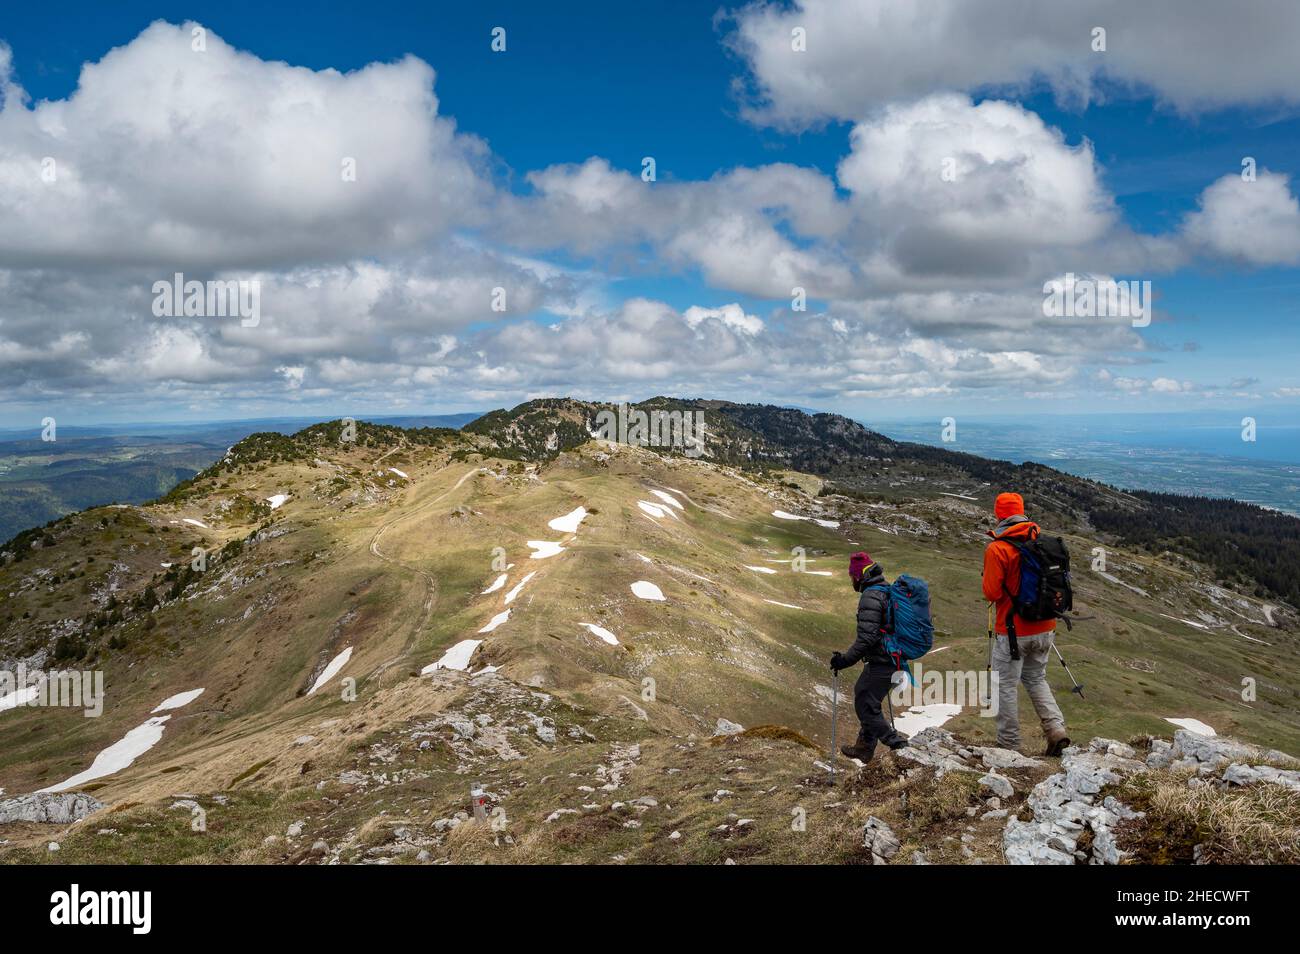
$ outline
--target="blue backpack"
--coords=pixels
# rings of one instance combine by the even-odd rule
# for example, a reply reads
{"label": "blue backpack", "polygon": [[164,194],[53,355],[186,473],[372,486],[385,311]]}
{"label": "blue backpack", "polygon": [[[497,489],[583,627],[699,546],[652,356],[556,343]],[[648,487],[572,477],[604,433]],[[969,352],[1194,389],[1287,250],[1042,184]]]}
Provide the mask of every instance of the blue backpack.
{"label": "blue backpack", "polygon": [[884,633],[883,647],[895,660],[897,666],[908,670],[910,679],[911,673],[905,663],[922,657],[932,648],[933,636],[928,584],[922,579],[901,573],[891,584],[872,587],[886,591],[888,608]]}

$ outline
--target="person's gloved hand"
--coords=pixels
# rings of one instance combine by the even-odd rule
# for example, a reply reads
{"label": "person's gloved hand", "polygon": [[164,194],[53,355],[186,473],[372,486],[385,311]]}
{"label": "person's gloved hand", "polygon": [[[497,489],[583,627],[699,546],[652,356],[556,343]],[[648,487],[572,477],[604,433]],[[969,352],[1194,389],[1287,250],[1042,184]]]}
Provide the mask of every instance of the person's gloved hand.
{"label": "person's gloved hand", "polygon": [[848,667],[849,664],[845,661],[841,652],[836,652],[831,656],[830,665],[831,670],[837,672]]}

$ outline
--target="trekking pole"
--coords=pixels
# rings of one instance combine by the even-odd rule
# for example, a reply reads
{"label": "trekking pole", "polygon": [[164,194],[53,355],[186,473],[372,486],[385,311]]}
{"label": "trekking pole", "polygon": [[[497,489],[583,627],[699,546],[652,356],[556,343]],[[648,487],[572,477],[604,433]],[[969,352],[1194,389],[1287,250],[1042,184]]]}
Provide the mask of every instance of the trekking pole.
{"label": "trekking pole", "polygon": [[[994,638],[994,626],[993,621],[994,605],[991,601],[988,605],[987,640],[988,651],[986,665],[986,687],[991,687],[991,666]],[[991,688],[989,691],[990,695],[983,701],[983,705],[987,707],[991,705]]]}
{"label": "trekking pole", "polygon": [[834,784],[835,770],[836,737],[837,717],[837,706],[839,691],[839,670],[834,670],[833,677],[832,717],[830,756],[829,760],[831,781]]}
{"label": "trekking pole", "polygon": [[1069,676],[1073,684],[1072,692],[1076,693],[1082,698],[1084,698],[1084,687],[1076,680],[1058,649],[1053,640],[1052,647],[1065,670]]}

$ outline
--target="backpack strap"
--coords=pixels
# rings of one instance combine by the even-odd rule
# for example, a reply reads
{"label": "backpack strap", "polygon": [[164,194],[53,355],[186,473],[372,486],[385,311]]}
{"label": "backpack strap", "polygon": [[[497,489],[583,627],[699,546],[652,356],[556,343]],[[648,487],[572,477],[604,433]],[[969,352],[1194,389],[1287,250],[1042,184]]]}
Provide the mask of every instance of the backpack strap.
{"label": "backpack strap", "polygon": [[[1015,629],[1015,597],[1009,590],[1004,580],[1003,591],[1008,600],[1008,607],[1004,621],[1004,626],[1008,640],[1009,653],[1012,660],[1019,660],[1021,656],[1018,645],[1018,639]],[[1023,556],[1021,545],[1012,540],[1001,537],[994,540],[1005,542],[1016,551],[1018,558]]]}
{"label": "backpack strap", "polygon": [[895,672],[900,671],[904,671],[907,675],[910,685],[915,687],[917,684],[908,661],[903,658],[901,652],[893,651],[889,653],[893,659],[895,666]]}
{"label": "backpack strap", "polygon": [[868,588],[882,591],[885,595],[884,606],[882,612],[880,629],[882,636],[892,634],[894,628],[892,618],[894,612],[891,586],[887,584],[875,584]]}
{"label": "backpack strap", "polygon": [[912,686],[916,685],[915,679],[908,663],[896,648],[891,648],[895,613],[892,586],[886,583],[876,584],[868,588],[882,590],[885,596],[881,625],[881,645],[894,662],[896,672],[900,670],[905,671]]}
{"label": "backpack strap", "polygon": [[[1015,630],[1015,608],[1016,596],[1011,594],[1004,581],[1003,590],[1009,601],[1009,605],[1004,622],[1008,640],[1009,652],[1011,660],[1019,660],[1021,656],[1018,645],[1018,637]],[[1007,542],[1015,550],[1019,559],[1024,559],[1024,544],[1005,537],[995,537],[995,541]],[[1033,528],[1027,537],[1031,541],[1037,538],[1039,532]]]}

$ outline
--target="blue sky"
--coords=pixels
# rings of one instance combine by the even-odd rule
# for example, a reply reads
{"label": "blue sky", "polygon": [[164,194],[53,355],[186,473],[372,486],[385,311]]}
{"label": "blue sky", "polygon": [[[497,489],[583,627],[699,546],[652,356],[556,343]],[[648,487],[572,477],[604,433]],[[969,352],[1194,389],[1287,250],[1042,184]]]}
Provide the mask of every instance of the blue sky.
{"label": "blue sky", "polygon": [[[1288,38],[1297,21],[1286,5],[1247,2],[1232,22],[1215,22],[1211,4],[1156,1],[1137,14],[1104,0],[1074,25],[995,0],[975,27],[948,0],[847,2],[729,8],[698,4],[385,4],[117,3],[13,8],[0,25],[11,85],[0,130],[0,170],[26,168],[56,153],[73,179],[31,187],[42,206],[12,192],[10,209],[40,213],[41,240],[24,242],[14,215],[0,257],[9,292],[0,314],[0,368],[14,397],[0,425],[54,412],[81,422],[302,413],[450,411],[508,404],[543,393],[631,399],[666,392],[794,403],[875,416],[1078,411],[1082,402],[1108,412],[1294,407],[1300,391],[1295,365],[1300,217],[1293,209],[1300,140],[1300,95]],[[265,317],[256,334],[200,320],[163,326],[141,313],[142,289],[182,268],[202,277],[262,277]],[[1152,280],[1157,312],[1150,328],[1052,323],[1037,313],[1043,279],[1069,272]],[[375,163],[406,155],[356,203],[328,191],[277,207],[258,179],[300,183],[326,148],[348,149],[369,122],[377,127]],[[953,217],[926,168],[913,178],[879,159],[896,149],[926,166],[950,147],[968,152]],[[278,141],[299,94],[317,111],[309,135]],[[413,56],[433,70],[436,118],[412,103],[430,77],[394,64]],[[511,291],[508,318],[452,295],[486,296],[485,284]],[[205,60],[177,56],[195,23],[214,37]],[[1255,157],[1268,197],[1237,187],[1243,156]],[[1113,49],[1088,57],[1086,28],[1108,22]],[[791,25],[808,27],[809,49],[793,59],[783,49]],[[788,288],[808,287],[808,312],[791,313]],[[342,88],[373,76],[363,108]],[[281,62],[316,71],[294,89]],[[656,157],[657,183],[637,181],[645,155]],[[490,50],[492,27],[507,28],[507,52]],[[123,47],[112,68],[81,69]],[[167,170],[150,196],[150,165]]]}
{"label": "blue sky", "polygon": [[[28,5],[7,13],[2,34],[11,47],[24,86],[36,98],[64,98],[75,89],[81,64],[131,40],[154,19],[202,22],[237,48],[311,68],[348,70],[414,53],[434,67],[443,108],[467,130],[485,138],[510,169],[524,171],[600,155],[623,167],[637,167],[647,151],[662,156],[665,173],[698,180],[724,168],[781,160],[815,165],[830,173],[843,150],[844,127],[789,137],[740,121],[728,88],[738,63],[724,48],[714,22],[719,6],[668,0],[649,9],[610,3],[323,3],[304,13],[301,6],[241,2],[226,3],[123,3],[91,6],[68,18]],[[490,30],[499,25],[507,26],[508,56],[495,56],[489,48]]]}

